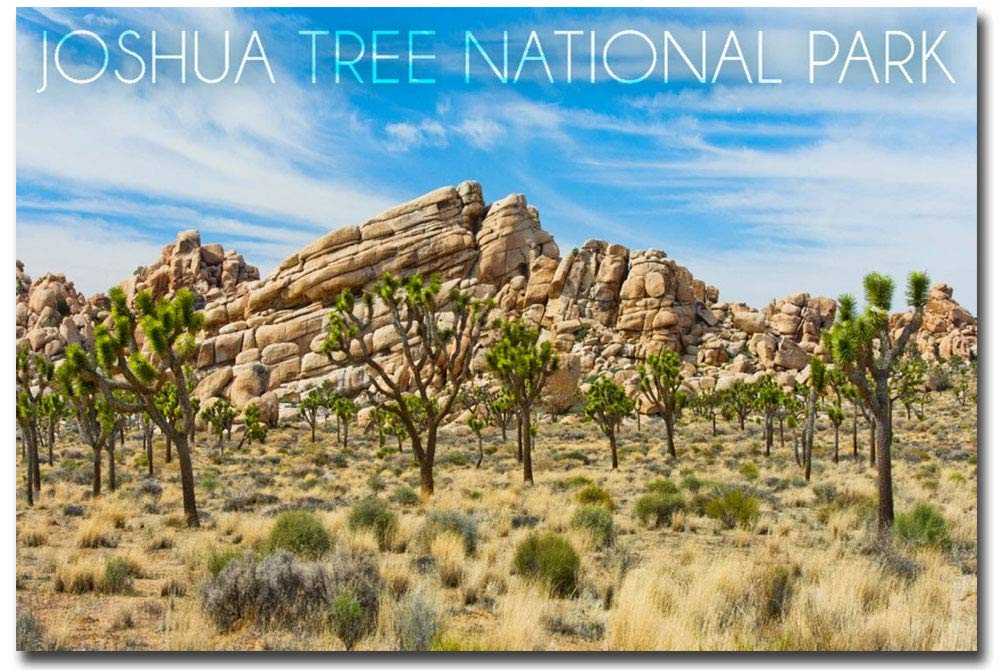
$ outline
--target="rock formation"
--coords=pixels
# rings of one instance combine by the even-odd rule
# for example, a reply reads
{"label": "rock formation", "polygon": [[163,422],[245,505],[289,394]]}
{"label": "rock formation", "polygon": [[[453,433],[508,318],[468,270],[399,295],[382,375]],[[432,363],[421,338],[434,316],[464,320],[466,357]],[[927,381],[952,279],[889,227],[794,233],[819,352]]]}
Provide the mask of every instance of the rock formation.
{"label": "rock formation", "polygon": [[[757,310],[742,303],[719,302],[719,292],[659,250],[634,250],[595,239],[563,256],[551,235],[542,229],[538,211],[519,194],[486,204],[479,183],[465,181],[457,187],[444,187],[391,209],[362,224],[331,231],[288,258],[264,279],[236,253],[214,245],[201,246],[197,231],[183,231],[157,262],[121,283],[129,296],[145,287],[162,296],[183,286],[193,288],[204,306],[207,325],[196,359],[200,382],[195,393],[204,398],[227,397],[239,408],[258,398],[275,413],[278,399],[296,395],[307,385],[329,379],[345,389],[358,390],[367,384],[364,369],[335,369],[320,348],[331,303],[342,289],[361,291],[384,274],[439,273],[447,290],[455,286],[495,300],[497,316],[521,316],[540,327],[562,356],[566,370],[554,379],[543,400],[553,411],[573,405],[579,380],[601,373],[613,374],[618,381],[633,387],[636,361],[665,347],[681,352],[692,388],[725,387],[736,379],[771,374],[786,386],[804,378],[811,354],[826,356],[819,334],[833,323],[836,301],[797,292]],[[36,350],[56,355],[74,338],[86,340],[91,317],[102,318],[100,295],[86,302],[61,275],[47,275],[33,284],[18,265],[17,336]],[[975,357],[977,319],[952,300],[952,289],[940,283],[932,289],[923,327],[915,340],[922,355]],[[384,317],[371,342],[390,370],[398,367],[400,343]],[[892,328],[901,328],[906,315],[893,315]]]}

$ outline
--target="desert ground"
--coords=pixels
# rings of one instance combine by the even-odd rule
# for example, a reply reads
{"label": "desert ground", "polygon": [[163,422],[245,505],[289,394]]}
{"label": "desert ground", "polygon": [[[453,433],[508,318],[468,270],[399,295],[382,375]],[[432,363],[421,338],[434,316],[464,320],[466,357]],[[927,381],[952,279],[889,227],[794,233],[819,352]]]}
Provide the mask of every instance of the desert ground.
{"label": "desert ground", "polygon": [[[42,465],[42,492],[33,509],[17,501],[17,592],[19,638],[28,648],[57,650],[344,650],[343,638],[325,619],[269,622],[245,618],[221,627],[205,596],[217,567],[236,555],[266,553],[274,521],[285,510],[309,510],[320,520],[331,542],[310,560],[331,567],[345,556],[369,556],[377,569],[377,615],[354,646],[358,650],[428,649],[445,651],[548,650],[975,650],[977,642],[977,408],[941,392],[930,398],[924,420],[897,410],[893,466],[897,517],[924,502],[939,508],[946,521],[946,540],[928,543],[895,538],[889,546],[874,540],[875,472],[867,462],[867,432],[862,424],[858,458],[853,457],[850,418],[841,431],[841,462],[832,462],[833,431],[824,416],[819,420],[811,482],[806,482],[793,457],[791,433],[765,458],[760,424],[719,421],[716,437],[707,421],[687,413],[678,426],[678,459],[668,457],[662,421],[628,422],[620,438],[620,470],[611,471],[608,444],[596,427],[573,416],[540,418],[534,450],[535,484],[524,487],[512,436],[506,444],[492,427],[484,431],[485,460],[476,470],[476,440],[463,425],[445,428],[437,458],[435,495],[419,497],[419,470],[391,437],[381,450],[377,437],[352,426],[348,449],[339,448],[333,422],[322,425],[315,444],[306,426],[294,422],[271,431],[265,444],[225,452],[220,460],[209,435],[200,436],[195,450],[198,502],[205,519],[200,529],[184,528],[177,461],[165,464],[163,443],[156,443],[156,482],[149,482],[138,434],[118,451],[118,491],[90,497],[91,453],[69,431],[57,442],[55,466]],[[581,559],[571,588],[562,593],[515,570],[515,553],[525,537],[552,531],[567,540]],[[709,512],[708,499],[722,485],[757,500],[758,511],[731,519]],[[636,503],[650,488],[679,495],[684,505],[658,521],[636,516]],[[352,510],[375,496],[395,519],[381,535],[351,522]],[[612,527],[581,514],[583,503],[611,511]],[[23,490],[24,466],[18,457],[18,491]]]}

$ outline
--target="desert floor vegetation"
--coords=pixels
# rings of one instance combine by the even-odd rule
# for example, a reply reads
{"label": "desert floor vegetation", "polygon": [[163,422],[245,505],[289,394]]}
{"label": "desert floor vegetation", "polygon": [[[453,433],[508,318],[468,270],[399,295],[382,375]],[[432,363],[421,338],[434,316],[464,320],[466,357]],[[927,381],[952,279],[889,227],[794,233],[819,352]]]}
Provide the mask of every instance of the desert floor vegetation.
{"label": "desert floor vegetation", "polygon": [[616,433],[618,470],[612,470],[607,436],[577,415],[538,417],[533,449],[534,485],[525,485],[513,437],[505,444],[497,429],[484,429],[482,466],[476,439],[463,421],[441,427],[433,496],[420,496],[421,471],[410,452],[380,448],[377,437],[354,428],[343,447],[334,420],[317,424],[315,443],[308,422],[294,417],[269,433],[266,441],[219,453],[212,436],[199,434],[192,451],[201,525],[190,529],[185,522],[178,461],[164,463],[162,438],[156,436],[154,478],[147,478],[146,452],[135,434],[116,449],[118,488],[92,497],[89,447],[68,433],[58,447],[55,466],[41,468],[42,486],[32,509],[20,498],[17,509],[17,636],[23,648],[71,650],[843,650],[974,650],[977,646],[977,411],[975,403],[959,405],[947,394],[933,394],[921,418],[896,411],[893,441],[896,530],[888,543],[876,533],[877,489],[864,428],[855,459],[848,423],[840,428],[840,463],[833,463],[833,429],[826,415],[818,416],[808,483],[794,460],[790,434],[765,457],[765,429],[759,421],[718,421],[718,431],[693,412],[678,419],[673,438],[677,459],[671,458],[662,419],[627,420]]}

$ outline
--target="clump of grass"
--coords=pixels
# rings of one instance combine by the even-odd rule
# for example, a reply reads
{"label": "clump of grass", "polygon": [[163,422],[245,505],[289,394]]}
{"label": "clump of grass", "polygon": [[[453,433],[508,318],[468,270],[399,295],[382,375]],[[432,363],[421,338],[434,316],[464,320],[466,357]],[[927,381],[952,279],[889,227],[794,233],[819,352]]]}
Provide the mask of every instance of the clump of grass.
{"label": "clump of grass", "polygon": [[465,551],[463,541],[461,537],[452,532],[445,532],[435,536],[430,545],[430,552],[434,559],[442,584],[447,587],[452,588],[460,586],[464,578],[465,573],[464,566]]}
{"label": "clump of grass", "polygon": [[726,528],[732,529],[738,526],[748,529],[755,525],[760,516],[760,505],[757,498],[737,488],[731,488],[720,493],[708,500],[705,506],[705,512],[708,517],[717,520]]}
{"label": "clump of grass", "polygon": [[440,627],[441,621],[435,603],[421,592],[417,591],[406,595],[398,604],[395,612],[397,641],[399,650],[404,651],[426,651],[430,649]]}
{"label": "clump of grass", "polygon": [[938,508],[929,504],[923,503],[917,505],[909,512],[897,514],[894,521],[894,529],[900,538],[912,544],[940,549],[947,549],[951,544],[947,522]]}
{"label": "clump of grass", "polygon": [[642,496],[635,503],[635,514],[642,524],[656,528],[671,522],[675,513],[685,508],[684,498],[680,494],[658,493],[650,493]]}
{"label": "clump of grass", "polygon": [[100,582],[99,587],[101,592],[109,594],[131,594],[135,592],[134,585],[134,578],[141,576],[141,570],[137,564],[127,559],[120,557],[110,557],[105,561],[103,577]]}
{"label": "clump of grass", "polygon": [[747,461],[739,467],[739,472],[747,481],[751,482],[757,480],[760,475],[759,469],[757,465],[751,461]]}
{"label": "clump of grass", "polygon": [[682,487],[688,490],[692,493],[698,493],[705,483],[705,482],[692,474],[688,474],[683,477],[681,484]]}
{"label": "clump of grass", "polygon": [[102,516],[89,519],[82,524],[77,534],[76,541],[78,547],[90,549],[103,547],[112,548],[117,547],[118,541],[113,522]]}
{"label": "clump of grass", "polygon": [[187,592],[187,585],[183,582],[175,578],[172,578],[164,582],[161,587],[160,594],[162,598],[173,597],[184,597]]}
{"label": "clump of grass", "polygon": [[412,506],[417,504],[420,499],[419,494],[410,486],[403,484],[398,486],[389,497],[391,501],[404,506]]}
{"label": "clump of grass", "polygon": [[598,505],[604,507],[610,511],[614,511],[615,505],[608,491],[597,485],[592,484],[583,487],[578,492],[576,497],[578,502],[583,505]]}
{"label": "clump of grass", "polygon": [[647,483],[646,488],[647,492],[652,493],[666,494],[667,495],[679,493],[679,489],[673,482],[666,478],[661,477],[652,480]]}
{"label": "clump of grass", "polygon": [[380,548],[384,550],[389,546],[393,534],[397,527],[397,519],[395,513],[382,501],[373,497],[361,501],[352,508],[347,521],[348,527],[352,530],[369,530],[373,532]]}
{"label": "clump of grass", "polygon": [[835,484],[831,482],[826,482],[824,483],[820,483],[813,486],[813,492],[818,502],[822,504],[832,504],[837,498],[837,488]]}
{"label": "clump of grass", "polygon": [[65,593],[80,594],[93,592],[97,589],[101,576],[98,568],[91,564],[74,563],[76,564],[65,564],[58,567],[54,579],[54,590],[58,593]]}
{"label": "clump of grass", "polygon": [[570,543],[564,538],[554,533],[541,535],[532,533],[519,544],[516,551],[514,563],[515,571],[522,576],[537,579],[548,586],[555,595],[563,597],[569,596],[576,591],[580,562],[579,556]]}
{"label": "clump of grass", "polygon": [[209,554],[207,561],[207,568],[209,573],[214,576],[219,574],[228,564],[242,556],[243,552],[238,549],[231,547],[220,549],[213,547]]}
{"label": "clump of grass", "polygon": [[275,522],[265,546],[266,553],[272,553],[283,549],[304,558],[316,559],[322,556],[330,549],[331,543],[330,537],[320,519],[310,512],[300,510],[283,512]]}
{"label": "clump of grass", "polygon": [[599,545],[610,545],[614,537],[614,525],[612,513],[604,507],[596,505],[584,505],[575,512],[571,521],[571,526],[590,533]]}
{"label": "clump of grass", "polygon": [[428,547],[436,536],[442,533],[451,533],[461,538],[466,556],[475,554],[478,544],[478,521],[474,516],[460,512],[459,511],[435,511],[428,514],[420,531],[418,539],[424,547]]}

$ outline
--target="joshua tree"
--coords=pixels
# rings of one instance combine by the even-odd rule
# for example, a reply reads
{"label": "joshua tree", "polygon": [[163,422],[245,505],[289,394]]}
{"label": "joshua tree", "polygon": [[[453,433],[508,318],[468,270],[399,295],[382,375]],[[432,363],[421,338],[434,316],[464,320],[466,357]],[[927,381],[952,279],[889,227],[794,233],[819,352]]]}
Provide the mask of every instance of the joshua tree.
{"label": "joshua tree", "polygon": [[507,444],[507,429],[516,412],[514,402],[510,394],[502,390],[491,393],[484,406],[488,423],[500,429],[502,441]]}
{"label": "joshua tree", "polygon": [[819,357],[813,356],[810,360],[810,368],[809,387],[806,405],[806,423],[803,442],[803,455],[805,463],[805,478],[808,482],[811,478],[812,453],[814,441],[817,407],[825,390],[826,382],[825,376],[826,372],[826,366]]}
{"label": "joshua tree", "polygon": [[682,390],[681,361],[680,357],[676,352],[665,349],[657,353],[647,356],[645,363],[640,362],[637,366],[640,391],[664,421],[667,433],[667,446],[671,458],[677,458],[674,441],[675,425],[688,401],[688,394]]}
{"label": "joshua tree", "polygon": [[762,377],[760,381],[756,383],[756,407],[764,421],[765,455],[770,456],[773,443],[774,420],[784,401],[784,393],[772,377]]}
{"label": "joshua tree", "polygon": [[90,446],[93,452],[93,469],[92,494],[96,497],[100,496],[102,491],[102,452],[108,447],[113,433],[117,428],[115,417],[108,398],[104,395],[100,386],[81,373],[80,359],[86,359],[87,355],[78,344],[72,344],[66,350],[67,360],[57,371],[56,376],[62,393],[67,399],[73,411],[76,423],[84,442]]}
{"label": "joshua tree", "polygon": [[713,390],[706,390],[697,394],[692,402],[695,413],[699,416],[711,422],[713,438],[717,435],[717,419],[720,413],[721,394]]}
{"label": "joshua tree", "polygon": [[484,453],[482,443],[482,430],[485,426],[486,422],[474,414],[470,414],[466,420],[466,424],[476,437],[478,446],[478,455],[475,468],[480,469],[483,459]]}
{"label": "joshua tree", "polygon": [[42,400],[53,379],[54,366],[44,355],[31,353],[24,347],[16,352],[16,421],[21,430],[23,455],[26,462],[26,495],[29,506],[33,505],[35,497],[40,491],[40,476],[39,455],[40,425],[42,418]]}
{"label": "joshua tree", "polygon": [[908,304],[913,310],[904,326],[895,333],[890,331],[889,318],[895,282],[889,277],[873,271],[864,277],[863,284],[867,305],[861,313],[857,313],[856,304],[851,295],[840,296],[837,313],[837,321],[826,335],[827,347],[836,363],[858,390],[861,401],[869,408],[874,422],[878,469],[878,483],[879,505],[877,523],[880,533],[890,532],[894,518],[891,463],[892,423],[892,404],[890,380],[911,337],[922,325],[930,280],[926,273],[914,272],[909,275],[906,295]]}
{"label": "joshua tree", "polygon": [[753,409],[755,400],[755,393],[753,387],[741,379],[737,379],[725,392],[725,400],[733,415],[738,418],[740,430],[744,432],[746,418],[750,415]]}
{"label": "joshua tree", "polygon": [[[84,381],[99,388],[105,400],[118,412],[137,413],[146,412],[168,440],[177,448],[181,478],[183,506],[188,525],[194,527],[199,525],[189,438],[196,417],[189,396],[191,372],[186,363],[197,352],[195,337],[204,325],[204,315],[196,311],[194,295],[188,289],[180,289],[171,299],[155,300],[149,291],[138,292],[134,300],[135,311],[130,308],[123,290],[117,287],[109,291],[111,306],[110,325],[100,324],[94,328],[94,357],[90,356],[79,347],[65,360]],[[176,412],[164,412],[159,401],[161,394],[170,386],[177,395]],[[125,400],[113,394],[114,390],[132,393],[133,400]]]}
{"label": "joshua tree", "polygon": [[618,470],[617,432],[624,419],[631,415],[635,408],[635,401],[628,396],[624,388],[607,377],[601,377],[594,381],[587,393],[585,403],[582,411],[585,418],[596,423],[608,439],[612,458],[612,470]]}
{"label": "joshua tree", "polygon": [[805,413],[805,402],[804,398],[807,394],[802,385],[798,383],[794,392],[785,394],[783,411],[784,413],[784,420],[789,429],[792,433],[793,441],[793,451],[795,459],[797,465],[801,466],[802,462],[799,447],[799,430],[803,421]]}
{"label": "joshua tree", "polygon": [[[471,360],[493,302],[474,300],[470,294],[454,289],[441,299],[441,279],[435,275],[426,281],[418,274],[403,280],[386,274],[371,291],[364,293],[359,302],[350,290],[343,291],[338,297],[329,318],[329,331],[322,348],[335,366],[366,366],[374,392],[388,400],[384,406],[396,415],[409,437],[415,458],[420,466],[422,491],[428,495],[434,492],[433,471],[437,447],[437,429],[451,412],[459,391],[471,378]],[[400,369],[390,373],[377,358],[372,335],[384,322],[375,319],[376,299],[383,304],[400,344],[402,357]],[[424,417],[423,429],[403,395],[412,392],[416,398]]]}
{"label": "joshua tree", "polygon": [[349,425],[351,420],[358,415],[359,409],[356,403],[349,398],[341,394],[333,394],[329,400],[328,409],[337,418],[338,437],[343,448],[348,447]]}
{"label": "joshua tree", "polygon": [[830,406],[827,410],[827,416],[834,430],[834,439],[833,462],[839,463],[840,428],[845,418],[845,415],[839,402]]}
{"label": "joshua tree", "polygon": [[244,430],[242,435],[236,447],[237,451],[241,449],[245,443],[250,444],[256,442],[262,444],[265,442],[268,430],[267,425],[261,420],[260,407],[256,402],[251,402],[245,407],[242,415]]}
{"label": "joshua tree", "polygon": [[[898,402],[902,403],[906,411],[907,419],[911,419],[916,405],[920,399],[922,390],[924,386],[928,367],[927,363],[911,345],[894,369],[889,381],[891,404]],[[922,418],[921,411],[917,409],[918,418]]]}
{"label": "joshua tree", "polygon": [[315,443],[317,422],[321,414],[328,406],[329,402],[325,395],[320,387],[310,386],[305,394],[300,400],[298,408],[298,416],[306,421],[310,428],[310,441]]}
{"label": "joshua tree", "polygon": [[539,332],[519,320],[500,324],[501,334],[499,340],[487,351],[486,365],[513,401],[518,415],[518,452],[523,468],[523,480],[527,483],[533,483],[531,452],[531,411],[550,375],[557,370],[560,361],[550,340],[538,344]]}
{"label": "joshua tree", "polygon": [[219,399],[201,411],[201,418],[209,424],[211,431],[216,438],[219,457],[222,458],[224,442],[231,441],[232,428],[236,415],[236,411],[230,403],[223,399]]}
{"label": "joshua tree", "polygon": [[54,447],[56,432],[60,422],[67,415],[67,405],[65,397],[57,392],[50,392],[42,397],[39,409],[43,418],[46,438],[47,454],[47,460],[50,467],[54,465]]}

